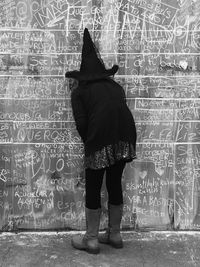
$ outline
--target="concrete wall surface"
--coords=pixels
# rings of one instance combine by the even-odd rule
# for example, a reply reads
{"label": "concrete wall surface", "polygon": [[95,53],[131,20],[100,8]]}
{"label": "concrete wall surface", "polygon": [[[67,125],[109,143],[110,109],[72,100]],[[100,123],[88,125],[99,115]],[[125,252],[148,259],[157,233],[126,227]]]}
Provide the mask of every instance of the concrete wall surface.
{"label": "concrete wall surface", "polygon": [[[80,69],[83,30],[87,26],[107,68],[115,64],[119,64],[119,70],[115,78],[124,88],[129,106],[135,118],[138,136],[137,149],[137,160],[128,164],[123,174],[124,208],[122,227],[134,229],[150,228],[157,229],[199,229],[200,219],[199,191],[200,167],[200,61],[199,57],[200,43],[200,0],[42,0],[2,0],[0,4],[0,230],[7,231],[23,229],[85,229],[84,202],[84,148],[75,126],[70,103],[69,85],[64,76],[66,71]],[[107,199],[105,186],[102,191],[102,211],[101,229],[105,228],[107,221]]]}

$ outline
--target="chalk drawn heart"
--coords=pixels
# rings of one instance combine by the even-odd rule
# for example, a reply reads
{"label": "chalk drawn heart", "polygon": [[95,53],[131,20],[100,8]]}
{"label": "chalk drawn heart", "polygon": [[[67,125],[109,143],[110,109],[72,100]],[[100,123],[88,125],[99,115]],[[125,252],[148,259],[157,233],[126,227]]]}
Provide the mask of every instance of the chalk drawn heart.
{"label": "chalk drawn heart", "polygon": [[164,173],[164,170],[160,168],[156,168],[155,170],[161,177]]}
{"label": "chalk drawn heart", "polygon": [[139,172],[139,176],[142,180],[143,179],[147,176],[147,171],[141,171]]}
{"label": "chalk drawn heart", "polygon": [[188,65],[187,61],[183,60],[182,59],[179,63],[179,64],[185,71],[187,69]]}

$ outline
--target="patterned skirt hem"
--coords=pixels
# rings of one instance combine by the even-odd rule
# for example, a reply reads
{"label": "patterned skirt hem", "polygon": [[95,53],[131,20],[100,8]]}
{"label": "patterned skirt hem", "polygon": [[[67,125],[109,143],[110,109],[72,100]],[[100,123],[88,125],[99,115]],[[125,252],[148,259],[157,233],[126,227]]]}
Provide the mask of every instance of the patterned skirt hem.
{"label": "patterned skirt hem", "polygon": [[85,166],[86,168],[97,169],[105,168],[110,166],[121,160],[128,162],[133,161],[131,160],[136,159],[136,153],[134,147],[134,145],[128,142],[120,141],[119,143],[105,146],[101,150],[97,151],[93,154],[85,158]]}

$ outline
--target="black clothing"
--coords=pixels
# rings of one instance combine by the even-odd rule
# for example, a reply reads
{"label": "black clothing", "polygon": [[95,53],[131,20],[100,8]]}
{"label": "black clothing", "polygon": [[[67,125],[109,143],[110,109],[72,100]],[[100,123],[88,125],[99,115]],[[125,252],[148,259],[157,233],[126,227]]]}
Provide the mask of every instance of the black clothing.
{"label": "black clothing", "polygon": [[[108,77],[107,79],[91,81],[79,86],[72,92],[71,99],[73,113],[77,129],[85,145],[85,154],[86,158],[101,150],[105,147],[118,145],[122,143],[126,145],[129,144],[135,151],[136,143],[136,131],[134,119],[126,103],[126,97],[123,88],[117,83]],[[126,161],[130,161],[136,156],[133,155],[123,159]]]}
{"label": "black clothing", "polygon": [[103,60],[102,60],[99,52],[94,42],[93,42],[89,32],[87,28],[84,29],[83,38],[83,44],[82,48],[81,61],[80,70],[67,71],[64,76],[68,78],[73,78],[80,81],[90,81],[105,78],[111,76],[112,76],[118,71],[119,67],[118,65],[113,65],[113,67],[109,69],[106,69]]}
{"label": "black clothing", "polygon": [[[119,233],[122,214],[121,209],[121,205],[123,202],[121,179],[126,162],[135,158],[136,135],[135,121],[126,103],[126,98],[123,88],[109,77],[114,75],[118,70],[119,66],[115,65],[110,69],[106,69],[103,61],[95,45],[92,40],[87,28],[85,28],[83,38],[82,56],[80,70],[68,71],[65,75],[65,77],[77,79],[80,85],[72,91],[71,100],[74,117],[77,129],[84,143],[85,152],[86,192],[86,216],[86,220],[88,228],[86,232],[85,241],[73,241],[74,247],[80,249],[85,249],[89,248],[89,243],[86,238],[92,236],[96,244],[99,244],[97,239],[99,223],[100,218],[99,213],[101,205],[101,189],[104,173],[106,170],[106,183],[108,194],[108,200],[109,204],[116,205],[114,211],[110,219],[114,219],[115,223],[110,220],[110,225],[113,229],[120,242],[114,244],[122,248],[122,241]],[[91,247],[90,252],[98,253],[100,248],[96,245],[95,249]],[[91,213],[92,209],[96,212]]]}
{"label": "black clothing", "polygon": [[117,144],[108,145],[90,155],[90,156],[85,157],[85,166],[86,168],[97,169],[108,167],[114,164],[118,161],[123,160],[127,162],[132,160],[132,159],[136,158],[135,150],[133,145],[131,144],[132,143],[119,141]]}
{"label": "black clothing", "polygon": [[90,169],[86,169],[86,207],[90,209],[96,209],[101,208],[101,190],[104,174],[106,171],[106,187],[108,194],[108,203],[114,205],[119,205],[123,204],[123,198],[121,180],[122,174],[126,163],[122,161],[120,161],[115,164],[107,168],[96,170]]}

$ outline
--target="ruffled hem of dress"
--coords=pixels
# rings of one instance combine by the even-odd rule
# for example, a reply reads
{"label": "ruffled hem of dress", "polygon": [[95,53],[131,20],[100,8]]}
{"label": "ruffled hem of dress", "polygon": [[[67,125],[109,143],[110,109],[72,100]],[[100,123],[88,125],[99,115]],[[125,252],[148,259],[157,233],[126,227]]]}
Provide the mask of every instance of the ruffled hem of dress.
{"label": "ruffled hem of dress", "polygon": [[97,169],[105,168],[110,166],[121,160],[128,162],[129,162],[136,158],[136,153],[134,147],[134,145],[128,142],[120,141],[119,143],[105,146],[101,150],[97,151],[93,154],[85,158],[85,166],[86,168]]}

